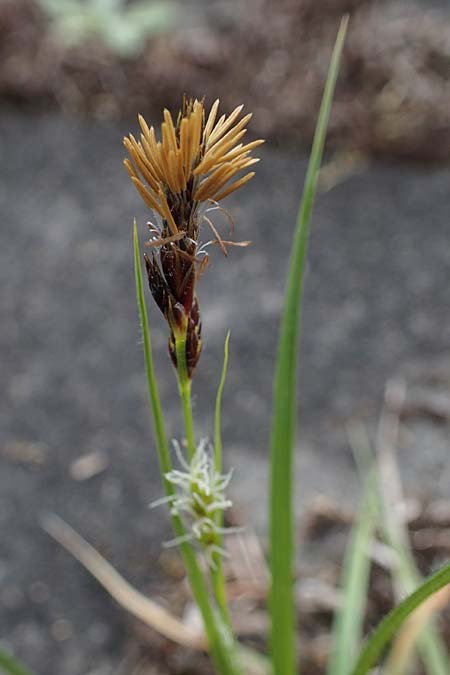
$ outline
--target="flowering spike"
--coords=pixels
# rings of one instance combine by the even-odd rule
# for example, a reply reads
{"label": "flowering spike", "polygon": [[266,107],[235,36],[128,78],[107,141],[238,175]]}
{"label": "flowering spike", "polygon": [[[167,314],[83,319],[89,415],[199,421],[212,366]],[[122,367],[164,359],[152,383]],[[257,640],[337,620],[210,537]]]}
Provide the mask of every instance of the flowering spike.
{"label": "flowering spike", "polygon": [[[151,228],[153,236],[148,245],[159,250],[159,261],[154,254],[145,260],[151,293],[170,326],[169,349],[172,360],[176,366],[175,344],[177,330],[185,332],[187,372],[190,378],[201,355],[201,325],[198,303],[195,292],[195,283],[205,268],[207,259],[199,241],[199,229],[209,203],[215,204],[242,186],[253,177],[254,171],[237,178],[238,173],[256,161],[249,156],[251,151],[264,141],[260,140],[244,144],[240,142],[246,131],[245,125],[251,120],[251,113],[240,118],[243,106],[237,106],[227,118],[224,114],[217,120],[219,101],[214,102],[207,116],[203,100],[184,98],[181,111],[175,119],[165,108],[161,128],[161,140],[157,141],[154,128],[149,127],[142,116],[138,116],[141,132],[139,141],[131,134],[123,141],[130,158],[124,161],[127,172],[146,205],[156,213],[160,226]],[[212,243],[218,243],[224,253],[233,242],[224,241],[212,226],[216,236]]]}
{"label": "flowering spike", "polygon": [[[214,568],[214,554],[226,555],[224,549],[219,545],[222,535],[239,530],[239,528],[225,528],[218,525],[219,520],[216,516],[231,507],[232,503],[225,495],[225,491],[228,486],[232,476],[232,471],[222,474],[216,471],[211,447],[204,438],[199,444],[195,453],[189,463],[185,458],[177,441],[173,441],[175,451],[182,469],[174,469],[165,475],[166,480],[176,488],[176,494],[167,499],[155,501],[154,506],[164,503],[169,503],[172,515],[182,516],[188,531],[183,537],[183,541],[193,541],[197,542],[209,565]],[[174,539],[165,546],[175,546],[181,543],[182,539]]]}

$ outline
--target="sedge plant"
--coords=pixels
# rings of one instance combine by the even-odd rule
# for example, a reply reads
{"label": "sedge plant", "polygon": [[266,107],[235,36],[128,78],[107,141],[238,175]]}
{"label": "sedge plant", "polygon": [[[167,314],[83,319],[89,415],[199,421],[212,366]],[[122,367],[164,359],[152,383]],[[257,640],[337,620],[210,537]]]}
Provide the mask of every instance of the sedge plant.
{"label": "sedge plant", "polygon": [[[220,423],[222,394],[227,369],[229,334],[225,340],[224,361],[214,412],[215,428],[212,444],[196,436],[191,399],[192,381],[203,349],[201,315],[196,290],[198,281],[208,266],[207,245],[217,245],[226,256],[229,246],[247,246],[249,242],[221,238],[210,213],[222,209],[223,199],[245,185],[255,172],[240,173],[258,161],[251,153],[264,141],[242,142],[251,114],[241,117],[242,105],[229,114],[218,117],[219,101],[214,102],[208,114],[203,101],[186,99],[175,121],[165,109],[160,140],[140,115],[140,140],[131,135],[123,140],[129,156],[124,163],[135,187],[153,214],[144,259],[149,289],[168,326],[168,351],[176,373],[184,424],[184,441],[174,441],[174,451],[170,452],[153,362],[137,228],[134,224],[135,275],[151,409],[165,497],[157,502],[169,505],[175,536],[172,544],[179,545],[194,598],[201,613],[213,664],[220,675],[236,675],[246,672],[244,652],[233,633],[222,564],[225,534],[224,513],[231,503],[225,492],[232,475],[223,473]],[[312,212],[329,116],[347,27],[347,19],[342,20],[330,64],[319,114],[293,241],[281,325],[273,395],[269,516],[269,557],[271,577],[269,593],[270,635],[268,661],[263,661],[262,672],[278,675],[298,674],[294,599],[293,458],[296,429],[298,349],[305,265]],[[365,675],[376,663],[389,641],[411,613],[432,594],[450,582],[450,566],[446,566],[422,584],[381,622],[361,650],[360,642],[370,563],[367,551],[375,529],[376,518],[374,477],[368,476],[360,514],[353,531],[344,570],[344,604],[336,617],[328,675]],[[208,228],[212,238],[206,245],[200,243],[200,231]]]}
{"label": "sedge plant", "polygon": [[[246,247],[250,242],[233,240],[234,221],[222,205],[227,196],[244,186],[254,175],[253,170],[241,173],[258,161],[251,154],[263,141],[242,142],[251,114],[241,116],[242,105],[228,115],[219,115],[219,100],[213,104],[208,114],[203,101],[185,98],[176,120],[165,109],[160,141],[154,129],[139,115],[140,140],[131,135],[123,140],[129,156],[124,163],[135,187],[153,214],[143,257],[149,289],[168,326],[168,352],[175,370],[184,422],[183,438],[169,445],[154,365],[137,223],[133,229],[136,294],[142,332],[145,367],[156,448],[165,496],[154,504],[168,506],[175,538],[170,543],[179,547],[190,588],[202,618],[209,653],[217,675],[293,675],[299,673],[294,595],[293,455],[297,420],[297,377],[303,282],[311,219],[328,122],[347,26],[344,18],[338,32],[325,85],[292,244],[274,380],[270,462],[269,539],[270,584],[268,605],[270,622],[269,651],[267,658],[240,644],[233,631],[222,562],[225,554],[224,537],[230,533],[223,516],[232,503],[226,495],[232,472],[224,473],[221,427],[221,403],[228,363],[229,333],[225,338],[224,358],[214,411],[214,434],[211,442],[196,435],[192,405],[192,383],[202,350],[202,324],[196,284],[207,269],[209,245],[216,245],[226,256],[229,246]],[[410,593],[381,622],[361,646],[370,567],[369,548],[377,526],[386,530],[390,514],[381,514],[378,480],[374,467],[368,462],[361,505],[350,539],[342,574],[342,604],[335,617],[327,675],[368,675],[379,661],[392,638],[412,613],[434,594],[450,584],[450,564],[424,581],[418,578],[404,544],[396,547],[402,564],[398,572]],[[444,675],[448,670],[448,660],[437,637],[429,633],[422,645],[430,675]],[[5,651],[0,649],[0,671],[12,675],[26,675],[30,672]],[[231,231],[229,239],[222,238],[211,215],[221,209],[231,221]],[[207,244],[200,243],[203,228],[212,234]],[[403,539],[389,530],[387,542]]]}
{"label": "sedge plant", "polygon": [[[241,117],[242,105],[229,114],[218,116],[219,100],[213,104],[208,114],[203,101],[185,98],[176,120],[165,109],[160,138],[140,115],[140,140],[131,135],[123,140],[129,156],[124,163],[135,187],[153,214],[144,259],[149,290],[168,325],[168,350],[176,375],[184,423],[184,437],[170,448],[155,374],[137,225],[135,221],[133,233],[136,290],[154,435],[165,496],[156,503],[168,505],[175,537],[171,543],[179,547],[194,600],[200,610],[209,652],[218,675],[242,675],[255,672],[267,675],[293,675],[298,672],[294,594],[293,459],[297,417],[297,377],[303,282],[311,219],[329,116],[347,27],[346,17],[341,24],[330,62],[294,234],[282,317],[274,384],[270,463],[269,536],[270,586],[269,590],[270,650],[267,659],[239,644],[233,631],[222,562],[225,551],[223,539],[231,530],[224,525],[224,513],[232,505],[226,493],[232,472],[224,473],[221,428],[221,402],[228,362],[229,334],[225,338],[224,358],[214,411],[214,435],[211,443],[196,436],[192,405],[192,382],[202,351],[202,325],[196,285],[208,265],[208,245],[217,245],[226,256],[229,246],[248,246],[248,241],[233,241],[234,222],[222,205],[224,199],[252,179],[255,172],[246,170],[258,161],[251,154],[263,141],[242,142],[251,113]],[[411,593],[386,616],[361,647],[364,613],[370,569],[369,549],[377,524],[386,529],[389,516],[380,514],[377,478],[372,465],[364,478],[365,486],[361,507],[352,532],[344,565],[342,583],[343,602],[335,618],[327,675],[367,675],[378,662],[392,638],[411,614],[433,595],[450,583],[450,565],[446,565],[425,581],[419,581],[402,543],[399,573]],[[449,664],[436,637],[429,633],[424,643],[430,675],[445,675]],[[0,648],[0,671],[12,675],[25,675],[28,671],[14,658]],[[222,238],[211,215],[219,210],[227,214],[231,224],[230,239]],[[212,237],[205,245],[199,242],[202,228],[208,228]]]}

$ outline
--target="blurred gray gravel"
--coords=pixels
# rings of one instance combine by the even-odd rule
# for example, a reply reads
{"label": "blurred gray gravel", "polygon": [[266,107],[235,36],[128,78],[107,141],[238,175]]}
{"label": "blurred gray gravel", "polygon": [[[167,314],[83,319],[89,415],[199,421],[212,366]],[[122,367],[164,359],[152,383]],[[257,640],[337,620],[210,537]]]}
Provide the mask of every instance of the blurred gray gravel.
{"label": "blurred gray gravel", "polygon": [[[129,128],[68,121],[55,116],[22,116],[4,111],[0,117],[1,298],[0,517],[0,637],[14,648],[39,675],[112,675],[126,652],[133,624],[74,560],[49,539],[37,524],[40,513],[56,511],[105,554],[128,579],[147,592],[158,592],[160,540],[169,537],[165,514],[146,508],[161,492],[148,412],[132,272],[131,220],[137,216],[142,236],[147,215],[121,166],[121,137]],[[307,277],[303,328],[300,406],[299,505],[316,493],[325,493],[353,505],[358,486],[346,441],[345,424],[352,415],[373,423],[379,411],[385,380],[411,363],[448,362],[450,341],[450,228],[448,206],[449,169],[378,164],[356,174],[319,198],[315,213]],[[196,378],[196,412],[202,434],[212,432],[212,408],[226,330],[232,328],[230,371],[224,398],[224,438],[228,462],[236,465],[233,496],[257,528],[262,526],[272,373],[283,288],[299,192],[307,162],[292,149],[265,146],[254,182],[227,202],[237,224],[236,237],[254,241],[250,250],[234,249],[227,261],[216,250],[200,288],[205,347]],[[442,425],[431,448],[415,443],[400,452],[408,490],[421,496],[449,495],[448,426]],[[166,353],[166,330],[154,306],[150,306],[154,346],[169,434],[180,437],[181,424],[174,378]],[[79,456],[99,452],[107,461],[106,469],[89,480],[75,481],[70,466]]]}

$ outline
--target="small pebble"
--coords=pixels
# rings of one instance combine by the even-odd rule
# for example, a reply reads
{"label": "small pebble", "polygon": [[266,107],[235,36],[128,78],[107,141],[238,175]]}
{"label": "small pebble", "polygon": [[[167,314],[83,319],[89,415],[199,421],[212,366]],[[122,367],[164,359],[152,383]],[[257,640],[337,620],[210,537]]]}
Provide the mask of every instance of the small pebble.
{"label": "small pebble", "polygon": [[32,601],[37,604],[42,604],[48,601],[49,595],[49,590],[48,585],[41,581],[36,581],[30,585],[29,590],[29,596]]}
{"label": "small pebble", "polygon": [[79,457],[70,464],[70,474],[73,479],[77,481],[85,481],[95,476],[104,471],[108,465],[108,460],[106,454],[100,451],[95,451]]}
{"label": "small pebble", "polygon": [[71,623],[65,619],[58,619],[50,626],[50,632],[53,638],[58,642],[62,642],[68,640],[72,636],[73,632],[73,628]]}

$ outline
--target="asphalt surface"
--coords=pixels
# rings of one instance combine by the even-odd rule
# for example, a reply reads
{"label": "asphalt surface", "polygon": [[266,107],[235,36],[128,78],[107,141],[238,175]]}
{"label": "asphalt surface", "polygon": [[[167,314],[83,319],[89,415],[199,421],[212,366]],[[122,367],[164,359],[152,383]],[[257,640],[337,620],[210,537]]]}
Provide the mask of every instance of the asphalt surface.
{"label": "asphalt surface", "polygon": [[[129,127],[65,120],[56,116],[24,116],[4,111],[0,117],[1,298],[0,517],[0,636],[40,675],[106,675],[115,673],[132,639],[129,620],[79,565],[41,530],[38,517],[49,511],[59,514],[105,554],[131,582],[149,593],[158,592],[161,572],[157,564],[161,541],[169,536],[165,513],[149,511],[148,503],[162,495],[148,412],[132,267],[131,222],[136,215],[143,238],[148,217],[122,167],[121,137]],[[345,423],[353,416],[373,423],[379,411],[385,380],[409,365],[448,362],[450,339],[450,261],[448,199],[450,168],[377,164],[355,173],[319,198],[315,211],[306,284],[300,381],[299,505],[316,493],[325,493],[351,505],[359,489],[346,441]],[[236,238],[253,240],[251,249],[235,249],[226,261],[216,249],[199,289],[205,347],[196,376],[195,405],[200,434],[212,434],[213,401],[220,370],[223,341],[228,328],[232,331],[229,376],[224,397],[225,459],[236,466],[232,496],[260,529],[264,523],[263,496],[269,426],[271,383],[283,288],[298,199],[307,161],[292,149],[265,146],[255,180],[227,201],[236,222]],[[450,473],[445,426],[434,444],[413,443],[401,457],[408,489],[423,496],[449,495]],[[166,351],[166,330],[156,308],[149,302],[156,361],[169,436],[180,437],[181,421],[174,378]],[[104,461],[104,469],[90,479],[76,481],[73,461],[91,452]]]}

